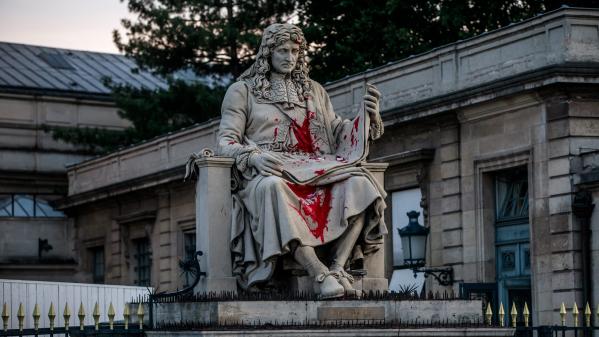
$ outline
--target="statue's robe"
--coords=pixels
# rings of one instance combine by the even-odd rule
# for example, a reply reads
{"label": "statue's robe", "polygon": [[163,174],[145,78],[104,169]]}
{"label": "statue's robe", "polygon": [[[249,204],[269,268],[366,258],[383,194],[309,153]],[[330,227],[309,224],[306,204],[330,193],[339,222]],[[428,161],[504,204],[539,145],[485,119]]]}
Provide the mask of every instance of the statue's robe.
{"label": "statue's robe", "polygon": [[[355,258],[376,251],[382,242],[382,236],[387,233],[383,218],[385,192],[368,171],[359,165],[355,165],[331,172],[314,172],[323,176],[307,185],[296,185],[280,177],[262,175],[247,162],[251,153],[270,151],[284,161],[297,159],[298,154],[305,158],[307,152],[312,160],[318,160],[318,154],[333,154],[338,143],[349,139],[337,139],[343,129],[352,127],[352,121],[342,119],[334,113],[328,94],[320,84],[313,82],[308,100],[299,95],[290,79],[272,80],[271,87],[272,95],[268,98],[257,98],[251,92],[249,83],[239,81],[230,86],[224,98],[218,138],[218,155],[235,158],[235,168],[239,173],[241,183],[237,192],[233,196],[232,228],[230,244],[232,252],[234,273],[242,287],[246,288],[256,283],[268,280],[272,275],[277,257],[290,251],[290,243],[295,240],[300,244],[314,247],[326,244],[338,238],[347,230],[353,216],[366,212],[366,219],[362,234],[354,250]],[[382,124],[379,120],[371,126],[371,138],[377,138],[382,132]]]}

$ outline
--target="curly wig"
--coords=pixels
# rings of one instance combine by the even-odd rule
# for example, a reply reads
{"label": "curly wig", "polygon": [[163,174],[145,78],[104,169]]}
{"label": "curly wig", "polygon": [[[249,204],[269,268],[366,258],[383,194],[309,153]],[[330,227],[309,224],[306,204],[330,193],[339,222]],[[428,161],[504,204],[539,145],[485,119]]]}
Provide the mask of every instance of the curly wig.
{"label": "curly wig", "polygon": [[295,86],[300,99],[305,99],[309,94],[312,88],[308,73],[309,71],[306,59],[306,53],[307,45],[303,33],[299,27],[291,24],[272,24],[265,29],[262,38],[261,44],[255,62],[237,79],[245,81],[249,84],[251,92],[256,98],[269,100],[272,96],[270,81],[269,81],[271,69],[271,56],[274,49],[288,41],[292,41],[299,44],[300,48],[296,65],[291,74],[291,79]]}

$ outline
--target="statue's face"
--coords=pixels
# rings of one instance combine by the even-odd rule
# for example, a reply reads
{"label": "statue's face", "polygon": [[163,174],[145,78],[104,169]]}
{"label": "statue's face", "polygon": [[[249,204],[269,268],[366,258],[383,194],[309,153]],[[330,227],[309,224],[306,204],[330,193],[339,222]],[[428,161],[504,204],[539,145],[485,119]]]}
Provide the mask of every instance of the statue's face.
{"label": "statue's face", "polygon": [[300,49],[300,45],[292,41],[288,41],[274,48],[271,57],[271,64],[274,71],[280,73],[287,74],[291,72],[296,66]]}

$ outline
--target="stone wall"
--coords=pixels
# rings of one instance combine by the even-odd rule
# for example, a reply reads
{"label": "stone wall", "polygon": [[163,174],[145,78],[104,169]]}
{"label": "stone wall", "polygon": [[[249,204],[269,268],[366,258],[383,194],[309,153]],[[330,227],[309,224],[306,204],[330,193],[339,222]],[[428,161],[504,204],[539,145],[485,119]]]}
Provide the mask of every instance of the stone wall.
{"label": "stone wall", "polygon": [[[67,127],[103,127],[111,129],[122,129],[128,126],[128,122],[120,118],[113,103],[105,101],[94,101],[57,97],[10,94],[2,93],[0,97],[0,194],[25,194],[29,195],[48,194],[59,197],[67,194],[67,183],[66,165],[82,161],[90,157],[90,154],[72,145],[53,139],[51,134],[43,130],[43,125]],[[72,281],[76,265],[73,256],[74,238],[74,228],[71,220],[63,218],[23,217],[0,217],[3,233],[0,239],[0,277],[37,280]],[[43,259],[38,259],[38,242],[39,238],[48,240],[53,249],[43,253]]]}
{"label": "stone wall", "polygon": [[106,270],[105,283],[131,285],[135,282],[135,253],[132,241],[141,238],[149,238],[152,253],[151,284],[159,291],[182,288],[184,280],[180,277],[179,261],[184,258],[183,232],[195,232],[195,211],[194,182],[185,184],[178,182],[158,189],[141,191],[79,208],[74,216],[74,221],[85,226],[78,226],[75,256],[79,257],[79,268],[78,281],[91,282],[90,248],[104,245]]}

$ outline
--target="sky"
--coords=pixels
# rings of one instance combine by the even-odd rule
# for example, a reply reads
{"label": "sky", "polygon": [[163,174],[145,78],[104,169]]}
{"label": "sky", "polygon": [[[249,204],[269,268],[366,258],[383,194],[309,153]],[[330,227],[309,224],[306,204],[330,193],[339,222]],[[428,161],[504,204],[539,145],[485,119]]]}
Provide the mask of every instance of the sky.
{"label": "sky", "polygon": [[127,9],[126,2],[122,3],[118,0],[0,0],[0,42],[12,42],[70,49],[117,53],[118,51],[112,40],[112,31],[118,28],[123,32],[119,21],[124,17],[133,18]]}

